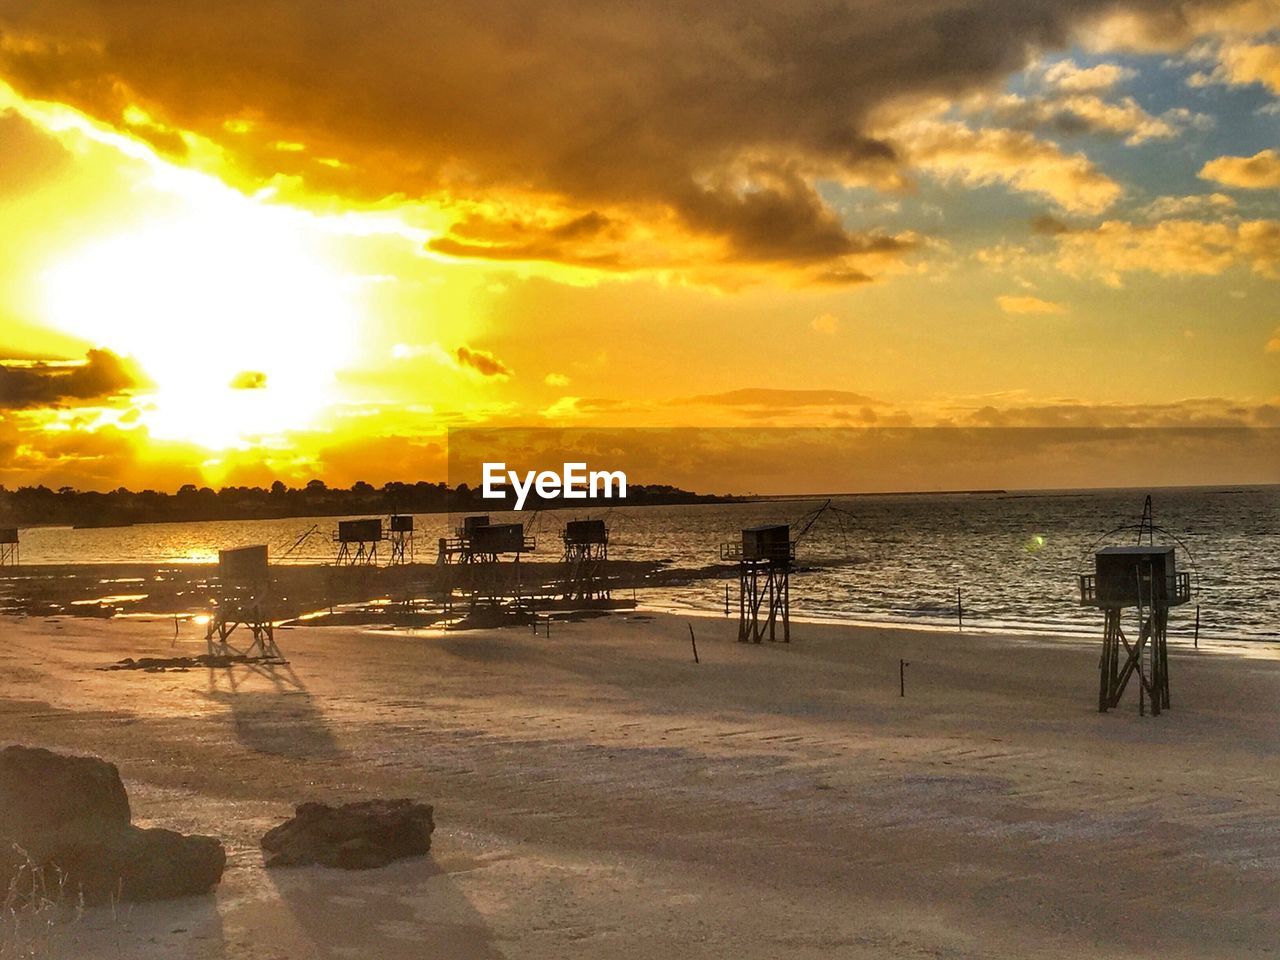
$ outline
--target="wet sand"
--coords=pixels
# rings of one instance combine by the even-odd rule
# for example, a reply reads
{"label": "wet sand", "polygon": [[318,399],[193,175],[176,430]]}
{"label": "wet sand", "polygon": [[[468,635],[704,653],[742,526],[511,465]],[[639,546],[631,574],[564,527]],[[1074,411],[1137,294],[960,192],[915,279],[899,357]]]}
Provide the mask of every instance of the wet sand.
{"label": "wet sand", "polygon": [[[550,638],[519,629],[451,633],[323,627],[279,631],[289,666],[152,673],[93,669],[125,657],[193,655],[205,648],[198,625],[125,620],[0,618],[0,739],[104,756],[121,766],[138,822],[221,836],[230,856],[222,887],[209,897],[91,912],[67,930],[67,956],[91,958],[440,958],[1090,957],[1235,958],[1273,955],[1280,944],[1280,647],[1253,644],[1171,645],[1172,712],[1140,719],[1132,689],[1120,711],[1096,713],[1097,643],[798,624],[793,645],[737,645],[732,621],[649,614],[553,624]],[[338,800],[405,795],[435,804],[433,856],[370,872],[264,870],[256,839],[304,799]],[[694,623],[702,664],[692,663],[687,623]],[[907,697],[898,696],[898,659],[907,659]]]}

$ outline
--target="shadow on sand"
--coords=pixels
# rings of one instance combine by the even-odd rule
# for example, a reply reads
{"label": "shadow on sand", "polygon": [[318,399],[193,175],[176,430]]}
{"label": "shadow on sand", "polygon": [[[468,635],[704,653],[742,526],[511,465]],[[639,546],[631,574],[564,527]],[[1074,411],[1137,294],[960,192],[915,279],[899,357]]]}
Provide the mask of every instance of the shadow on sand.
{"label": "shadow on sand", "polygon": [[229,708],[236,736],[244,746],[256,752],[293,759],[336,759],[344,756],[314,700],[289,664],[250,663],[209,670],[208,698]]}
{"label": "shadow on sand", "polygon": [[484,920],[448,874],[430,857],[402,861],[377,870],[346,871],[315,867],[270,869],[267,873],[300,930],[322,957],[374,957],[384,960],[500,960],[504,957]]}
{"label": "shadow on sand", "polygon": [[216,895],[211,894],[164,901],[125,904],[87,909],[78,920],[68,925],[47,955],[54,957],[73,957],[79,960],[119,960],[124,957],[146,960],[181,956],[201,960],[225,957],[227,951],[222,920]]}

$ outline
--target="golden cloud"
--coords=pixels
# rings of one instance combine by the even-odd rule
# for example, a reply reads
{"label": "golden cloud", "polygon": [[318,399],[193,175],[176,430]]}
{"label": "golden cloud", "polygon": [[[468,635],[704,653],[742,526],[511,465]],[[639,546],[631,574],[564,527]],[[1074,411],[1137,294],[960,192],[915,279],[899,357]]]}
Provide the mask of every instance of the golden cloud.
{"label": "golden cloud", "polygon": [[1124,97],[1117,101],[1107,101],[1094,94],[1074,94],[1066,96],[1055,94],[1050,96],[1025,97],[1014,95],[1002,96],[992,103],[992,113],[1002,121],[1026,129],[1043,128],[1062,135],[1094,135],[1123,138],[1126,145],[1135,146],[1151,140],[1170,139],[1180,134],[1187,124],[1205,125],[1206,117],[1175,108],[1158,117],[1147,112],[1131,97]]}
{"label": "golden cloud", "polygon": [[1235,43],[1228,46],[1221,52],[1221,62],[1227,78],[1233,84],[1260,83],[1274,93],[1280,93],[1280,44],[1273,43],[1269,44]]}
{"label": "golden cloud", "polygon": [[1270,43],[1255,43],[1237,40],[1223,43],[1216,51],[1216,65],[1210,72],[1198,72],[1189,79],[1191,86],[1206,86],[1212,84],[1241,85],[1260,84],[1274,93],[1280,93],[1280,44]]}
{"label": "golden cloud", "polygon": [[969,186],[1002,183],[1016,190],[1046,197],[1065,210],[1082,213],[1098,213],[1110,207],[1123,193],[1121,186],[1104,174],[1082,153],[1067,154],[1055,144],[1038,138],[1026,131],[997,128],[972,129],[962,123],[949,121],[923,121],[901,127],[895,133],[903,145],[905,156],[912,165],[944,179],[958,180]]}
{"label": "golden cloud", "polygon": [[[498,199],[515,205],[515,216],[460,223],[433,242],[434,251],[456,257],[565,262],[593,270],[668,269],[688,273],[690,257],[660,255],[668,241],[711,245],[716,263],[754,277],[765,264],[806,282],[861,282],[911,248],[901,237],[848,227],[818,189],[823,182],[887,184],[901,178],[905,164],[897,146],[870,131],[870,118],[887,103],[911,96],[956,98],[999,85],[1038,51],[1062,48],[1097,17],[1119,10],[1166,34],[1169,6],[1157,0],[964,0],[926,7],[883,0],[859,3],[856,16],[839,14],[824,0],[712,0],[677,15],[665,4],[608,0],[587,7],[516,0],[476,7],[387,0],[376,6],[284,0],[171,1],[161,5],[94,0],[0,7],[0,76],[26,97],[65,103],[192,165],[214,156],[221,172],[248,187],[283,183],[351,201],[422,200],[458,209]],[[1119,197],[1120,188],[1083,158],[1014,131],[922,131],[907,162],[972,185],[996,182],[1050,198],[1066,209],[1097,213]],[[1086,94],[1117,76],[1096,68],[1057,78],[1064,91]],[[1197,11],[1216,11],[1234,4],[1201,1]],[[555,222],[536,222],[545,208],[560,212]],[[1102,112],[1105,123],[1134,122]]]}
{"label": "golden cloud", "polygon": [[1145,206],[1142,212],[1151,219],[1187,218],[1193,215],[1219,214],[1234,209],[1236,205],[1235,199],[1225,194],[1216,192],[1210,194],[1157,197]]}
{"label": "golden cloud", "polygon": [[1280,220],[1258,220],[1230,223],[1180,219],[1141,225],[1117,220],[1106,221],[1092,229],[1071,231],[1057,236],[1056,266],[1070,275],[1098,277],[1113,285],[1119,285],[1123,273],[1143,271],[1163,276],[1215,276],[1242,264],[1263,277],[1280,278]]}
{"label": "golden cloud", "polygon": [[1061,304],[1026,295],[1001,295],[996,298],[998,304],[1005,313],[1018,315],[1051,314],[1061,314],[1067,312],[1067,308]]}
{"label": "golden cloud", "polygon": [[1044,71],[1043,80],[1047,85],[1069,93],[1097,93],[1105,91],[1134,78],[1137,74],[1133,69],[1110,63],[1101,63],[1088,68],[1082,68],[1069,59],[1054,64]]}
{"label": "golden cloud", "polygon": [[1280,151],[1266,148],[1250,157],[1224,156],[1205,163],[1199,173],[1201,178],[1215,181],[1231,187],[1247,189],[1269,189],[1280,188]]}

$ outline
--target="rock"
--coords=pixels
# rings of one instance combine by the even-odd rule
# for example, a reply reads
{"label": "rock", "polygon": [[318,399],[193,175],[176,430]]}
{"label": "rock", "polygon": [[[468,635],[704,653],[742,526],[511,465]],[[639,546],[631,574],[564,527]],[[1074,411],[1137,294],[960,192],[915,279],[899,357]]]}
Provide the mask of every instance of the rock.
{"label": "rock", "polygon": [[73,824],[89,823],[104,828],[127,826],[131,818],[128,799],[116,766],[99,758],[59,755],[45,749],[20,746],[10,746],[0,751],[0,834],[17,839],[35,832],[50,830]]}
{"label": "rock", "polygon": [[145,829],[131,824],[128,799],[116,766],[97,758],[59,755],[44,749],[12,746],[0,751],[0,889],[6,889],[26,866],[43,869],[45,894],[61,885],[61,895],[94,904],[116,900],[150,900],[205,893],[219,882],[225,865],[225,851],[217,838],[182,835],[165,829]]}
{"label": "rock", "polygon": [[82,895],[87,904],[100,904],[114,900],[139,901],[166,899],[207,893],[220,881],[225,866],[226,856],[221,842],[212,836],[187,836],[165,829],[128,826],[105,831],[73,827],[44,834],[23,848],[34,862],[55,865],[68,879],[69,889]]}
{"label": "rock", "polygon": [[267,832],[261,840],[268,867],[318,864],[345,869],[369,869],[383,866],[395,860],[428,854],[434,827],[432,806],[405,799],[364,801],[333,807],[320,803],[305,803],[297,807],[293,818]]}

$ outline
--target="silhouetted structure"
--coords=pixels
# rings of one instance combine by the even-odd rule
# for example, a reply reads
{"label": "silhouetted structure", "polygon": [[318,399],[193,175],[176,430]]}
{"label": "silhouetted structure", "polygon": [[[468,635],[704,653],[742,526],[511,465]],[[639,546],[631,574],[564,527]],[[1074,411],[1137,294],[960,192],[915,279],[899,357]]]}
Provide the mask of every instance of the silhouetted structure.
{"label": "silhouetted structure", "polygon": [[383,539],[382,518],[365,519],[339,521],[337,530],[334,535],[334,540],[338,546],[335,566],[376,565],[378,546]]}
{"label": "silhouetted structure", "polygon": [[18,566],[20,562],[20,553],[19,532],[17,528],[0,528],[0,567],[9,566]]}
{"label": "silhouetted structure", "polygon": [[743,529],[740,543],[726,543],[721,545],[721,559],[737,561],[739,588],[739,642],[761,642],[767,632],[770,641],[776,640],[777,621],[781,618],[783,630],[783,642],[790,642],[789,604],[790,600],[790,575],[795,555],[795,544],[791,541],[789,524],[759,526]]}
{"label": "silhouetted structure", "polygon": [[[482,602],[497,606],[504,598],[511,597],[518,608],[522,601],[519,565],[521,556],[536,549],[536,540],[525,535],[523,523],[492,524],[488,515],[472,515],[464,518],[462,526],[455,530],[455,538],[440,538],[438,562],[443,565],[465,564],[469,569],[465,575],[451,579],[447,590],[451,593],[454,581],[460,583],[469,594],[472,611]],[[503,556],[514,556],[510,564],[501,561]]]}
{"label": "silhouetted structure", "polygon": [[[1190,573],[1177,571],[1175,546],[1154,543],[1155,526],[1152,519],[1151,497],[1147,496],[1136,545],[1103,547],[1094,553],[1095,573],[1080,575],[1080,604],[1100,608],[1105,613],[1104,641],[1100,665],[1099,712],[1116,707],[1134,674],[1139,678],[1139,710],[1143,713],[1145,701],[1150,700],[1153,716],[1170,707],[1167,641],[1168,609],[1189,602],[1191,594]],[[1131,608],[1136,611],[1136,631],[1132,643],[1123,628],[1124,611]]]}
{"label": "silhouetted structure", "polygon": [[441,564],[470,563],[473,558],[471,547],[472,536],[475,529],[481,526],[487,526],[490,519],[488,515],[464,516],[462,526],[456,528],[454,537],[443,537],[439,539],[439,549],[437,562]]}
{"label": "silhouetted structure", "polygon": [[389,522],[390,530],[390,563],[394,565],[414,562],[414,517],[410,515],[392,515]]}
{"label": "silhouetted structure", "polygon": [[568,521],[562,534],[564,571],[561,591],[563,599],[573,601],[606,600],[611,599],[607,573],[609,533],[604,521],[596,518]]}
{"label": "silhouetted structure", "polygon": [[[253,545],[219,551],[218,600],[207,627],[206,638],[209,654],[217,656],[244,656],[254,659],[283,660],[274,640],[274,628],[270,615],[270,573],[267,545]],[[250,642],[246,648],[238,649],[230,642],[234,632],[241,628],[249,634]]]}

